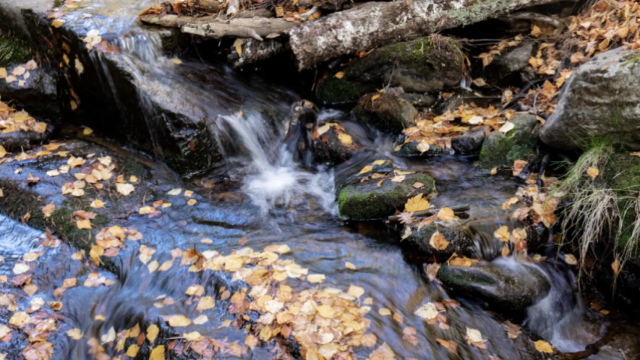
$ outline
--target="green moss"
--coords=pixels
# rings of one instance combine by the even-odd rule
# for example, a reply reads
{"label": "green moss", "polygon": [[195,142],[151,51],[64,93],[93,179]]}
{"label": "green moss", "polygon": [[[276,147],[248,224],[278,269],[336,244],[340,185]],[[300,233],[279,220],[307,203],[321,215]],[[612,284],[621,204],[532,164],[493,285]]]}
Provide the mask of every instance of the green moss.
{"label": "green moss", "polygon": [[0,67],[5,67],[9,66],[13,64],[17,64],[25,62],[29,59],[30,55],[30,49],[27,42],[17,37],[0,37]]}
{"label": "green moss", "polygon": [[124,174],[127,179],[132,175],[137,177],[141,182],[145,177],[147,175],[148,169],[145,165],[137,161],[130,159],[126,159],[125,164],[124,162],[123,168]]}
{"label": "green moss", "polygon": [[403,183],[393,183],[385,181],[382,187],[377,187],[377,181],[370,180],[365,182],[347,186],[339,192],[337,203],[341,216],[349,219],[358,221],[382,219],[393,214],[397,210],[402,211],[409,195],[414,196],[418,194],[412,186],[416,181],[424,184],[421,192],[427,194],[435,190],[435,181],[431,176],[418,174],[416,175],[408,176]]}
{"label": "green moss", "polygon": [[537,156],[536,151],[536,147],[538,143],[538,137],[531,134],[531,131],[535,123],[535,118],[531,119],[524,118],[516,119],[512,120],[516,127],[505,135],[499,132],[494,132],[489,135],[483,144],[480,154],[480,166],[484,169],[489,169],[501,166],[510,166],[517,160],[533,161]]}
{"label": "green moss", "polygon": [[0,188],[3,192],[3,197],[0,197],[0,213],[15,220],[19,220],[29,213],[30,217],[28,224],[36,229],[44,230],[45,220],[41,210],[44,205],[42,200],[35,193],[21,188],[20,182],[9,180],[0,180]]}
{"label": "green moss", "polygon": [[361,84],[354,82],[352,82],[344,78],[340,79],[336,78],[333,74],[329,76],[323,81],[318,90],[317,97],[320,102],[327,104],[337,104],[357,101],[362,95],[376,90],[375,86],[367,84]]}

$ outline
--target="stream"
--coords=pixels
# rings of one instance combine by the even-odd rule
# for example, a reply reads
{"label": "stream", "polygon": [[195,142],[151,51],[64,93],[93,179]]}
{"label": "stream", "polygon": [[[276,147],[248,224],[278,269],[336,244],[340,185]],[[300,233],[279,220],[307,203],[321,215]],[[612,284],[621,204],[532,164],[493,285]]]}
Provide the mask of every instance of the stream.
{"label": "stream", "polygon": [[[385,342],[399,359],[527,359],[522,338],[509,339],[503,323],[510,319],[563,352],[579,351],[595,340],[584,317],[585,309],[575,284],[575,270],[551,256],[545,261],[532,264],[512,256],[501,258],[502,243],[492,235],[503,224],[513,229],[517,223],[501,205],[523,185],[522,181],[507,175],[487,176],[478,172],[474,159],[457,155],[445,155],[422,160],[393,157],[393,139],[363,128],[347,114],[337,109],[320,109],[319,122],[339,122],[366,150],[340,166],[301,166],[281,144],[287,127],[287,112],[292,102],[301,98],[292,87],[268,83],[258,74],[239,74],[222,64],[205,64],[196,58],[182,59],[179,65],[163,54],[159,34],[139,27],[134,17],[157,0],[97,0],[78,2],[79,8],[69,12],[65,20],[76,28],[100,30],[121,47],[120,61],[129,68],[142,100],[151,92],[173,105],[205,119],[224,160],[222,165],[183,179],[164,166],[163,147],[153,130],[159,117],[151,102],[143,106],[155,160],[128,148],[112,156],[117,161],[144,158],[149,176],[141,178],[145,198],[135,198],[147,202],[163,199],[174,203],[155,218],[131,214],[118,219],[119,226],[137,229],[145,238],[138,243],[153,246],[158,263],[173,259],[172,250],[196,247],[199,252],[216,251],[224,255],[248,247],[258,251],[273,244],[287,244],[291,251],[280,255],[308,269],[310,274],[325,274],[321,287],[346,290],[351,284],[365,288],[365,295],[357,301],[372,298],[371,310],[365,317],[372,322],[367,332],[377,336],[376,348]],[[478,255],[516,273],[535,265],[553,284],[549,296],[513,320],[488,309],[483,301],[450,293],[440,284],[427,278],[427,261],[399,239],[400,229],[376,223],[346,223],[340,220],[336,203],[336,184],[346,172],[377,159],[391,159],[397,168],[426,173],[435,178],[438,194],[431,203],[437,207],[463,203],[470,204],[469,221]],[[184,292],[194,283],[203,284],[206,293],[218,298],[221,288],[238,289],[243,286],[228,273],[212,271],[194,273],[176,266],[162,272],[151,272],[138,260],[139,250],[135,245],[121,249],[113,264],[99,273],[114,284],[100,287],[77,286],[65,290],[58,332],[48,341],[54,344],[53,359],[107,359],[117,354],[111,346],[98,353],[90,343],[70,340],[64,333],[74,328],[99,339],[113,327],[116,331],[161,322],[164,315],[183,314],[193,319],[200,314]],[[77,277],[79,285],[96,269],[85,262],[71,260],[76,250],[65,243],[43,250],[42,242],[47,236],[6,217],[0,217],[0,255],[5,259],[0,268],[1,274],[13,276],[12,270],[24,253],[42,252],[32,274],[40,297],[53,302],[53,291],[61,286],[61,279]],[[190,324],[184,332],[198,331],[203,336],[242,344],[246,337],[245,330],[224,324],[236,318],[221,305],[206,311],[209,321],[201,325]],[[413,313],[427,302],[438,302],[455,298],[461,306],[446,308],[448,330],[428,323]],[[112,92],[115,100],[126,96],[113,88],[113,76],[101,53],[91,52],[91,64],[101,75],[97,91]],[[40,191],[52,193],[51,201],[63,201],[55,182],[42,174],[53,166],[33,159],[28,170],[41,177]],[[199,203],[188,209],[182,196],[170,198],[165,194],[174,187],[194,190]],[[276,351],[266,345],[242,352],[243,359],[273,359]],[[466,343],[467,328],[478,329],[487,341],[485,350]],[[15,354],[28,343],[27,336],[15,336],[11,343],[0,344],[0,351]],[[70,140],[66,151],[87,154],[97,151],[95,145]],[[454,340],[458,345],[456,356],[435,339]],[[623,359],[618,353],[603,351],[589,359]],[[404,339],[403,329],[416,328],[416,346]],[[368,358],[372,348],[356,347],[356,358]],[[288,285],[301,291],[314,285],[295,280]],[[2,171],[10,174],[23,164],[7,163]],[[170,340],[177,336],[164,326],[160,336]],[[16,295],[17,304],[29,304],[30,298]],[[238,358],[232,354],[216,353],[215,359]],[[177,299],[160,307],[157,301],[168,298]],[[392,315],[381,315],[379,309],[389,309]],[[346,263],[354,264],[356,270],[345,268]],[[194,358],[193,354],[185,353],[181,358]]]}

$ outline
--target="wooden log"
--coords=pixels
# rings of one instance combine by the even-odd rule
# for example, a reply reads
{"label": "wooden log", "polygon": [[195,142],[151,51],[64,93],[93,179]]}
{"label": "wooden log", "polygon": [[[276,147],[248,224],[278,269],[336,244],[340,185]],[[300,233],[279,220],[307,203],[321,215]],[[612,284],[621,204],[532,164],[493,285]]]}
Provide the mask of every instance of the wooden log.
{"label": "wooden log", "polygon": [[217,13],[219,10],[220,6],[220,2],[216,0],[196,0],[194,5],[196,9],[209,13]]}
{"label": "wooden log", "polygon": [[226,13],[227,18],[231,17],[237,13],[238,13],[239,5],[239,0],[229,0]]}
{"label": "wooden log", "polygon": [[253,39],[247,39],[241,46],[241,56],[238,56],[237,52],[234,51],[227,57],[233,68],[241,68],[254,65],[258,63],[269,59],[275,57],[288,51],[289,49],[288,40],[281,38],[277,38],[275,39],[265,39],[265,41],[261,41]]}
{"label": "wooden log", "polygon": [[260,18],[255,19],[232,19],[228,21],[214,21],[203,23],[199,21],[188,24],[182,25],[182,32],[202,36],[219,39],[225,37],[229,37],[252,38],[261,41],[269,35],[287,33],[297,24],[277,18],[270,19]]}
{"label": "wooden log", "polygon": [[363,50],[368,50],[393,43],[406,41],[425,36],[447,29],[468,25],[488,19],[499,18],[519,9],[556,2],[560,0],[406,0],[402,2],[371,2],[343,11],[334,13],[315,21],[304,23],[290,31],[290,44],[300,70],[311,68],[317,64],[344,55]]}
{"label": "wooden log", "polygon": [[[170,14],[163,15],[148,14],[139,16],[139,20],[146,24],[157,25],[165,27],[169,27],[180,28],[186,25],[204,24],[206,23],[215,22],[224,23],[225,19],[223,18],[219,18],[217,15],[213,16],[193,17],[189,16],[181,16]],[[273,18],[274,14],[270,10],[264,9],[257,9],[253,10],[245,10],[238,13],[236,18],[241,18],[252,19],[256,17],[265,18]]]}
{"label": "wooden log", "polygon": [[[438,213],[440,209],[430,209],[428,210],[413,212],[413,217],[427,217],[432,216]],[[459,205],[455,205],[448,208],[452,209],[456,213],[461,213],[470,210],[470,204],[461,204]],[[393,215],[388,217],[388,221],[392,223],[399,222],[401,218],[400,215]]]}
{"label": "wooden log", "polygon": [[336,11],[341,10],[344,5],[352,3],[352,0],[301,0],[297,3],[300,7],[307,8],[319,7],[319,8],[332,11]]}

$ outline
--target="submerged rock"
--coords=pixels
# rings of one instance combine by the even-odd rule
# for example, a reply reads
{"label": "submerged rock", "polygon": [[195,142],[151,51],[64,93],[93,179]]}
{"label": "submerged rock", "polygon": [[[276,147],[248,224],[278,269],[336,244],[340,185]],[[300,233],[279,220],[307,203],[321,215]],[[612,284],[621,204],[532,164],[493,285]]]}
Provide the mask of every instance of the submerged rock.
{"label": "submerged rock", "polygon": [[[339,210],[341,216],[349,220],[361,221],[382,219],[394,214],[397,210],[402,212],[407,201],[408,197],[420,194],[427,195],[435,190],[435,180],[430,176],[423,174],[406,174],[403,182],[393,182],[386,178],[369,179],[364,181],[348,185],[339,190],[337,202]],[[417,182],[421,182],[424,186],[417,190],[412,185]],[[378,184],[383,180],[380,186]]]}
{"label": "submerged rock", "polygon": [[616,144],[621,145],[631,150],[640,150],[640,92],[640,51],[618,48],[596,56],[589,62],[580,66],[572,75],[561,91],[556,109],[543,126],[540,135],[541,140],[550,146],[561,149],[574,150],[586,146],[590,138],[609,138]]}
{"label": "submerged rock", "polygon": [[425,151],[421,151],[418,147],[420,143],[414,141],[410,142],[399,144],[400,148],[398,150],[394,150],[394,154],[404,157],[427,157],[433,155],[439,155],[450,154],[451,151],[435,144],[430,144],[428,149]]}
{"label": "submerged rock", "polygon": [[476,297],[486,301],[489,305],[507,311],[521,311],[543,299],[550,291],[551,285],[546,275],[536,266],[526,263],[520,263],[510,259],[499,259],[492,262],[479,261],[468,267],[443,265],[438,272],[437,277],[444,286],[469,297]]}
{"label": "submerged rock", "polygon": [[514,124],[514,128],[505,134],[499,131],[495,131],[489,134],[484,141],[480,154],[480,166],[485,169],[489,169],[501,166],[512,166],[515,160],[524,160],[531,161],[536,155],[536,147],[538,143],[538,135],[533,134],[535,128],[538,123],[534,115],[524,114],[526,115],[519,115],[508,121]]}
{"label": "submerged rock", "polygon": [[319,87],[317,95],[319,100],[325,104],[336,104],[356,101],[363,95],[378,89],[384,84],[402,87],[407,93],[436,93],[446,88],[456,87],[463,78],[463,66],[464,56],[458,43],[451,39],[442,37],[435,38],[429,37],[412,41],[389,45],[375,50],[366,56],[351,63],[342,71],[344,75],[340,79],[333,74],[329,75]]}
{"label": "submerged rock", "polygon": [[[477,251],[475,250],[476,246],[473,236],[465,226],[456,224],[450,225],[437,224],[433,224],[422,227],[419,231],[415,226],[411,226],[412,233],[408,238],[404,240],[409,242],[415,250],[427,257],[433,257],[445,261],[453,255],[457,253],[469,257],[474,257]],[[444,249],[439,250],[430,244],[430,240],[437,231],[443,235],[449,244]]]}
{"label": "submerged rock", "polygon": [[[359,120],[368,125],[373,126],[381,130],[391,131],[397,133],[413,125],[415,119],[418,115],[418,111],[407,101],[396,95],[384,93],[386,94],[368,94],[364,96],[358,101],[358,105],[354,111]],[[378,96],[373,100],[371,99],[375,96]]]}
{"label": "submerged rock", "polygon": [[290,109],[287,121],[289,125],[284,141],[285,147],[293,157],[294,161],[307,165],[311,164],[314,153],[314,148],[313,135],[317,129],[317,117],[318,109],[314,104],[305,100],[293,103]]}

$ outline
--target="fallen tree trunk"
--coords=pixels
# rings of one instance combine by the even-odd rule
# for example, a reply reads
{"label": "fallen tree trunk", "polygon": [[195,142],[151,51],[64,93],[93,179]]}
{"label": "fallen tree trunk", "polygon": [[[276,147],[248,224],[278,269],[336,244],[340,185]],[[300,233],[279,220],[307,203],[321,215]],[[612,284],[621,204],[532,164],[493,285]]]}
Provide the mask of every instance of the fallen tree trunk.
{"label": "fallen tree trunk", "polygon": [[[223,23],[227,20],[216,15],[212,16],[195,17],[187,16],[182,16],[171,14],[161,15],[149,14],[139,16],[140,21],[147,24],[178,28],[188,25],[205,24],[213,22]],[[241,11],[238,13],[236,18],[241,18],[252,19],[256,17],[265,18],[271,18],[274,16],[272,12],[266,9],[258,9],[250,11]]]}
{"label": "fallen tree trunk", "polygon": [[345,11],[334,13],[318,20],[304,23],[290,31],[290,44],[295,55],[299,70],[308,69],[319,63],[347,54],[363,50],[368,50],[392,43],[407,41],[443,30],[476,23],[487,19],[498,18],[523,8],[556,2],[560,0],[406,0],[402,2],[370,2]]}
{"label": "fallen tree trunk", "polygon": [[261,41],[269,35],[286,33],[296,25],[295,23],[286,21],[278,18],[269,19],[263,18],[255,19],[234,19],[227,21],[215,21],[204,23],[199,21],[188,24],[182,25],[182,32],[191,34],[219,39],[223,37],[231,37],[252,38]]}
{"label": "fallen tree trunk", "polygon": [[241,68],[253,65],[262,61],[270,59],[284,53],[289,50],[289,45],[287,40],[278,38],[279,39],[267,39],[264,41],[260,41],[253,39],[247,39],[241,46],[241,55],[238,56],[237,52],[233,52],[227,57],[233,68]]}

